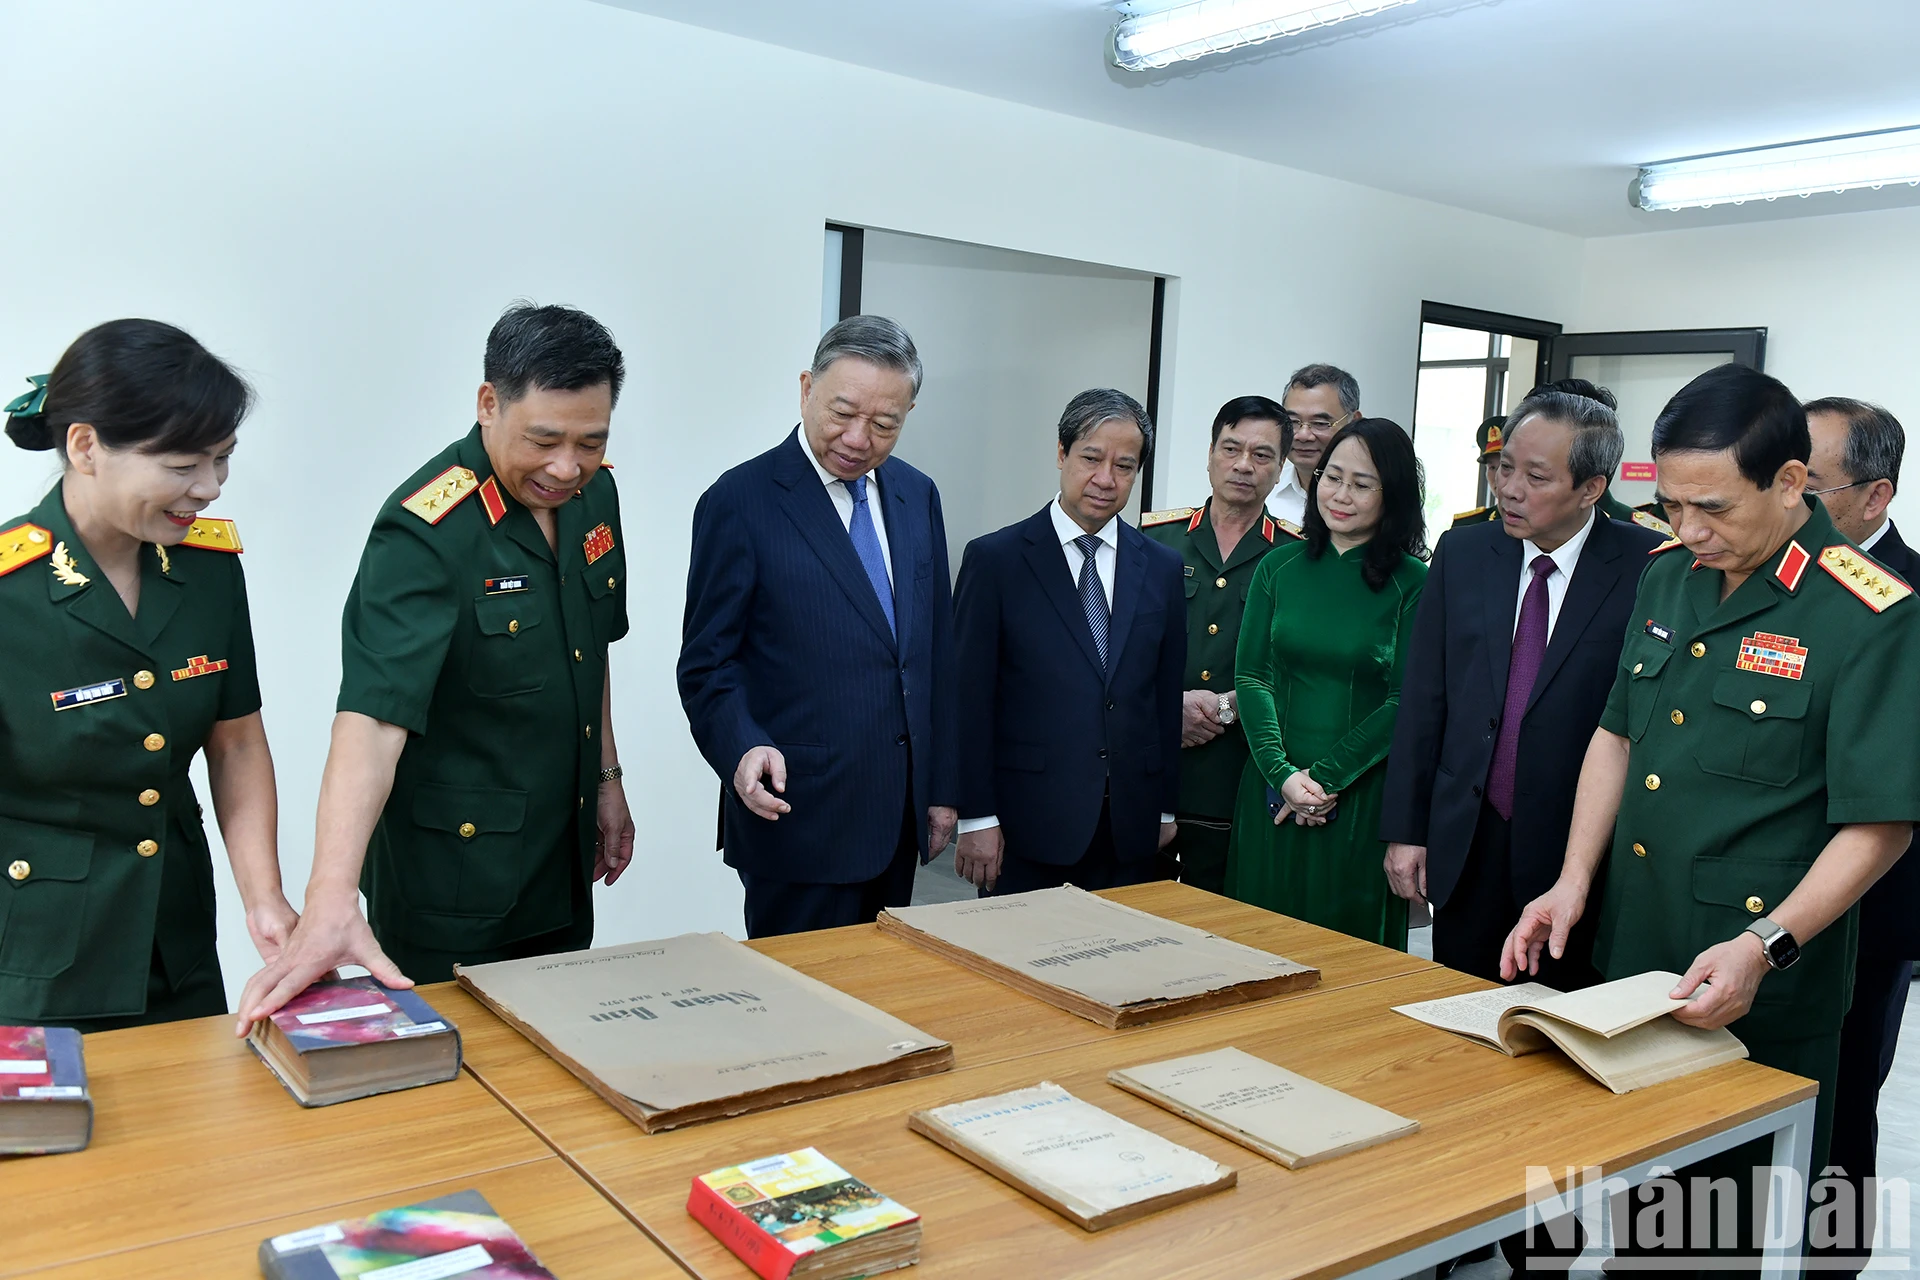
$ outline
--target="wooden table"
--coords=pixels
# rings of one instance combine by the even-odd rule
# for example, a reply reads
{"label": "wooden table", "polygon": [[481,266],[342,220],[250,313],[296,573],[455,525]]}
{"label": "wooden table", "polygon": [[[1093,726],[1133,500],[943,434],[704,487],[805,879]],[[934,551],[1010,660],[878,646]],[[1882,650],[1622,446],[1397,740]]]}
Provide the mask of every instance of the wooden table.
{"label": "wooden table", "polygon": [[220,1017],[87,1036],[85,1052],[97,1114],[92,1143],[83,1153],[0,1159],[0,1276],[58,1266],[69,1276],[258,1276],[254,1248],[268,1236],[475,1187],[482,1190],[542,1259],[571,1262],[564,1275],[681,1276],[680,1270],[467,1074],[449,1083],[312,1110],[300,1108],[232,1030],[232,1018]]}

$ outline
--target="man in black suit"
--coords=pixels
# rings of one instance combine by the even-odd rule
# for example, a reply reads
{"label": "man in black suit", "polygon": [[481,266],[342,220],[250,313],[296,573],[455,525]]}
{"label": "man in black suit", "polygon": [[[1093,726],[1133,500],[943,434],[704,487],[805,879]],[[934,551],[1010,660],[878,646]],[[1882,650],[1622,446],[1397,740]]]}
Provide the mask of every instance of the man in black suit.
{"label": "man in black suit", "polygon": [[[1417,617],[1388,767],[1382,823],[1388,880],[1402,897],[1434,906],[1434,958],[1446,965],[1498,982],[1501,949],[1518,911],[1555,882],[1563,863],[1580,767],[1613,681],[1641,569],[1660,538],[1648,530],[1606,518],[1596,508],[1625,450],[1615,413],[1597,400],[1553,390],[1527,397],[1508,419],[1495,475],[1500,521],[1449,530],[1437,545]],[[1592,984],[1591,934],[1599,913],[1590,907],[1561,961],[1543,965],[1540,981],[1564,990]]]}
{"label": "man in black suit", "polygon": [[1117,390],[1092,390],[1073,397],[1057,428],[1061,494],[1034,516],[970,542],[964,554],[954,596],[956,684],[966,691],[960,713],[960,839],[955,868],[985,896],[1073,884],[1091,891],[1155,878],[1157,854],[1175,835],[1186,638],[1182,557],[1120,520],[1152,438],[1152,423],[1139,403]]}
{"label": "man in black suit", "polygon": [[[1857,1238],[1860,1262],[1868,1255],[1874,1216],[1864,1180],[1876,1174],[1878,1098],[1892,1066],[1917,954],[1916,922],[1920,920],[1920,863],[1910,849],[1861,899],[1853,1001],[1842,1027],[1839,1070],[1835,1090],[1831,1162],[1844,1170],[1863,1209]],[[1882,407],[1836,396],[1805,405],[1812,444],[1807,487],[1825,504],[1837,529],[1905,582],[1915,584],[1920,565],[1888,517],[1905,448],[1902,425]]]}

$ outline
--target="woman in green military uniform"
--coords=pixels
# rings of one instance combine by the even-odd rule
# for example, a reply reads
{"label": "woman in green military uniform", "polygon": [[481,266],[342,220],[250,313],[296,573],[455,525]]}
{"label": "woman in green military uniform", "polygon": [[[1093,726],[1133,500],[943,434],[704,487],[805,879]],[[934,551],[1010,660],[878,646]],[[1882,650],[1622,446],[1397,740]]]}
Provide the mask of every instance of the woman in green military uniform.
{"label": "woman in green military uniform", "polygon": [[235,373],[177,327],[138,319],[108,322],[81,335],[31,393],[8,405],[7,435],[21,448],[63,453],[61,481],[24,517],[0,523],[0,648],[8,658],[0,686],[0,1023],[65,1025],[91,1031],[221,1013],[227,1009],[215,941],[215,902],[209,849],[187,769],[205,751],[213,801],[256,947],[271,958],[297,921],[279,883],[273,767],[263,726],[239,543],[230,523],[199,517],[220,492],[250,391]]}
{"label": "woman in green military uniform", "polygon": [[1397,423],[1363,418],[1336,434],[1323,458],[1305,515],[1303,541],[1279,547],[1262,559],[1250,589],[1236,657],[1237,702],[1252,756],[1242,776],[1227,872],[1227,893],[1240,900],[1404,951],[1407,943],[1407,904],[1391,892],[1381,868],[1380,822],[1385,758],[1391,741],[1405,659],[1424,578],[1424,523],[1418,465],[1409,439]]}

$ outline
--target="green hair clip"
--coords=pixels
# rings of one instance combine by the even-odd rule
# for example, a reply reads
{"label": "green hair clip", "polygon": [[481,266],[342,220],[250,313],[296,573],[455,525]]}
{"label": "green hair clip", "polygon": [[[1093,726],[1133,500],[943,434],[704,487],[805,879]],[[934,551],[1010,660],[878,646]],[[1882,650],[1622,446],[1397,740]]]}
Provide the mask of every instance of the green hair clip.
{"label": "green hair clip", "polygon": [[50,375],[31,375],[27,379],[33,389],[7,403],[2,412],[13,418],[29,418],[41,415],[44,411]]}

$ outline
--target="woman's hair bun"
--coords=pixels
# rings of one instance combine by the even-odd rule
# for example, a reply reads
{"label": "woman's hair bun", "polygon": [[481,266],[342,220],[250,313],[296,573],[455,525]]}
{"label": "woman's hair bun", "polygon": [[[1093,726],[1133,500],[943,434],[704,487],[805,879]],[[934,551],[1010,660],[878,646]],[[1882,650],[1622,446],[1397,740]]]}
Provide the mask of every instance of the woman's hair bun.
{"label": "woman's hair bun", "polygon": [[53,425],[44,413],[12,416],[7,419],[5,430],[7,436],[20,448],[31,451],[51,451],[55,446]]}

